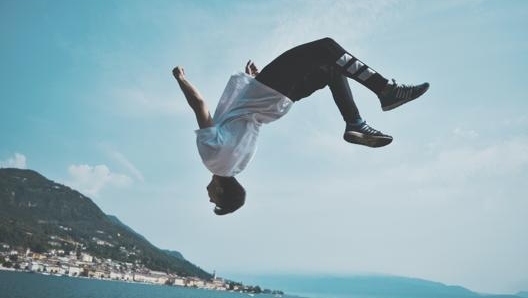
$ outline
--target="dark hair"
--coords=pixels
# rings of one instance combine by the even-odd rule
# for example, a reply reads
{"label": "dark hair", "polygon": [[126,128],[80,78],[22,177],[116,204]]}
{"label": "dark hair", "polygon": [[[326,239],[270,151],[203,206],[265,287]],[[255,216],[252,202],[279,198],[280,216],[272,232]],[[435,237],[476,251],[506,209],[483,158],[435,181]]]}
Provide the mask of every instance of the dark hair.
{"label": "dark hair", "polygon": [[214,193],[214,202],[216,206],[214,210],[215,214],[220,215],[224,215],[235,211],[244,205],[246,193],[244,187],[233,177],[226,177],[215,175],[214,174],[212,180],[208,187],[208,188],[213,187],[215,188],[211,191]]}

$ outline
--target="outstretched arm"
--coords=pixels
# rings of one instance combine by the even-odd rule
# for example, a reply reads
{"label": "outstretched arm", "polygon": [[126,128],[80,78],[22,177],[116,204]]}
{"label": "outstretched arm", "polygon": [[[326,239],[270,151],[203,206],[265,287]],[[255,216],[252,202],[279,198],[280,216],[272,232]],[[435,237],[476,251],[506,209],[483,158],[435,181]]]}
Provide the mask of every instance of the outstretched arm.
{"label": "outstretched arm", "polygon": [[173,74],[179,84],[182,91],[186,98],[189,105],[193,110],[195,114],[198,124],[199,128],[201,129],[214,126],[213,121],[207,106],[203,98],[197,89],[186,79],[184,69],[180,66],[176,66],[173,70]]}

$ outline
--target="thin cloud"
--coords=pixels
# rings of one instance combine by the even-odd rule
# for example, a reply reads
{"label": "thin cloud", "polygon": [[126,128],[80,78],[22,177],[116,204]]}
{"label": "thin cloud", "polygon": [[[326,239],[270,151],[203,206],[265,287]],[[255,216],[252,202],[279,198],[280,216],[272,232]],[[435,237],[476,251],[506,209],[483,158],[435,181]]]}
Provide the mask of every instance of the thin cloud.
{"label": "thin cloud", "polygon": [[99,149],[112,161],[123,170],[124,170],[137,181],[144,182],[145,180],[143,175],[141,171],[121,152],[108,143],[103,142],[98,145]]}
{"label": "thin cloud", "polygon": [[[117,88],[111,91],[112,97],[116,99],[116,103],[120,111],[123,111],[129,115],[133,116],[164,115],[175,115],[183,112],[183,106],[176,96],[180,93],[172,92],[167,92],[161,93],[157,91],[148,90],[137,87],[129,87],[125,88]],[[167,72],[167,76],[169,76],[170,72]]]}
{"label": "thin cloud", "polygon": [[477,138],[480,135],[474,130],[469,130],[460,128],[456,128],[453,130],[453,134],[458,137],[473,139]]}
{"label": "thin cloud", "polygon": [[75,164],[68,166],[68,172],[70,176],[70,180],[67,184],[87,195],[91,196],[98,197],[103,189],[107,187],[116,187],[120,188],[130,186],[133,180],[127,175],[111,172],[109,168],[105,165],[101,165],[91,166],[86,164],[74,165]]}
{"label": "thin cloud", "polygon": [[[468,188],[481,182],[493,180],[493,183],[484,183],[478,188],[497,186],[508,182],[516,173],[520,173],[528,168],[528,139],[524,137],[514,137],[502,142],[484,145],[468,144],[454,144],[461,138],[455,138],[452,143],[446,144],[441,148],[436,148],[435,152],[428,158],[423,159],[419,162],[399,164],[385,170],[384,174],[387,181],[392,181],[396,184],[407,185],[427,185],[433,189],[447,185],[454,187]],[[416,157],[420,154],[415,152]]]}
{"label": "thin cloud", "polygon": [[[292,46],[300,42],[305,42],[326,36],[335,38],[338,42],[348,44],[356,44],[362,38],[370,35],[373,30],[372,23],[376,23],[378,27],[383,26],[382,22],[390,17],[392,13],[390,8],[398,1],[391,0],[377,1],[375,6],[369,1],[333,1],[330,6],[327,2],[313,0],[311,1],[294,1],[286,3],[281,3],[281,6],[287,5],[278,12],[276,19],[276,25],[271,32],[270,36],[274,40],[273,44],[280,47],[288,46]],[[280,51],[287,49],[283,48]]]}
{"label": "thin cloud", "polygon": [[0,161],[0,168],[13,168],[26,169],[27,167],[27,160],[25,155],[19,153],[15,153],[14,156],[7,159],[3,161]]}
{"label": "thin cloud", "polygon": [[144,177],[142,173],[138,170],[136,166],[125,157],[121,152],[114,150],[108,149],[108,153],[113,160],[117,162],[127,170],[135,179],[139,181],[144,182]]}

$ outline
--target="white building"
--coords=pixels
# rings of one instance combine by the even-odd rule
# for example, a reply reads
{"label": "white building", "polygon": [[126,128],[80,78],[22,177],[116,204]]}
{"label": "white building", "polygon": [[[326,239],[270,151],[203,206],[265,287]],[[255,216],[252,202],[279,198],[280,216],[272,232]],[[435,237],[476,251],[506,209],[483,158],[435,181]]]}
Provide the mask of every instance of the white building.
{"label": "white building", "polygon": [[75,266],[70,266],[68,270],[68,275],[71,276],[80,276],[81,272],[82,274],[83,269],[79,267]]}
{"label": "white building", "polygon": [[169,277],[165,274],[164,273],[160,274],[140,274],[136,273],[135,275],[134,273],[134,281],[139,282],[149,283],[158,284],[165,284],[169,279]]}
{"label": "white building", "polygon": [[134,273],[130,272],[128,272],[123,275],[123,280],[128,281],[133,281],[134,279]]}
{"label": "white building", "polygon": [[110,279],[116,280],[120,280],[124,279],[124,275],[122,273],[118,272],[111,271],[110,274]]}
{"label": "white building", "polygon": [[81,253],[81,259],[83,262],[92,263],[93,261],[93,256],[90,255],[86,253]]}
{"label": "white building", "polygon": [[184,279],[180,277],[176,277],[174,280],[174,285],[177,286],[182,286],[182,287],[186,285],[186,283]]}
{"label": "white building", "polygon": [[29,267],[29,270],[36,272],[41,271],[45,270],[44,269],[44,265],[40,263],[34,262],[32,262]]}
{"label": "white building", "polygon": [[57,266],[53,265],[46,265],[45,267],[45,271],[49,272],[50,273],[59,273],[59,272],[61,268]]}

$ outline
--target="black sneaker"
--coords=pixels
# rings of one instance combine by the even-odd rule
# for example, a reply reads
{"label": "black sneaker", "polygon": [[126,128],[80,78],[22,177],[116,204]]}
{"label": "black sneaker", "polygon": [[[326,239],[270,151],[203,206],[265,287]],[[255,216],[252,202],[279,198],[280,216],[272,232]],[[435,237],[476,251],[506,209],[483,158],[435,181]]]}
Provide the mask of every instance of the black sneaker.
{"label": "black sneaker", "polygon": [[403,104],[413,100],[417,98],[423,94],[427,91],[429,87],[429,83],[424,83],[416,86],[400,84],[397,84],[393,78],[393,84],[389,84],[390,89],[386,94],[382,95],[383,94],[378,95],[382,106],[382,111],[388,111],[393,109]]}
{"label": "black sneaker", "polygon": [[391,143],[393,139],[391,136],[383,134],[383,133],[371,127],[364,121],[359,124],[347,124],[345,132],[343,137],[345,141],[352,143],[363,145],[370,147],[380,147],[385,146]]}

